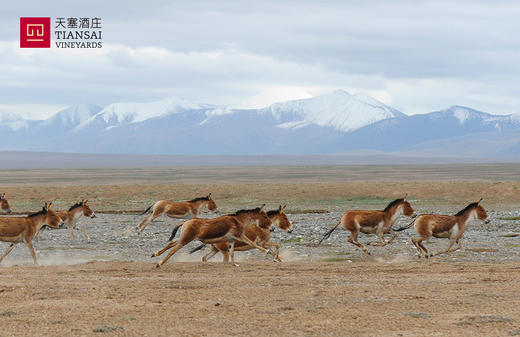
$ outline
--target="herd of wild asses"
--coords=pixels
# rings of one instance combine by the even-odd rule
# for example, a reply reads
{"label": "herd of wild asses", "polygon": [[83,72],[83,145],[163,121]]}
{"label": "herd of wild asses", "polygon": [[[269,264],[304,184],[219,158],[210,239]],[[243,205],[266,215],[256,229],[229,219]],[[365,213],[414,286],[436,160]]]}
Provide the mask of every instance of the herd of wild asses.
{"label": "herd of wild asses", "polygon": [[[212,250],[201,259],[206,262],[220,251],[223,256],[223,261],[235,265],[234,252],[257,249],[266,254],[272,254],[274,261],[282,262],[279,256],[280,244],[270,242],[270,233],[276,226],[289,234],[292,230],[292,225],[285,213],[285,205],[280,205],[277,209],[268,211],[264,209],[265,205],[252,209],[239,210],[231,214],[221,215],[211,193],[207,196],[180,202],[161,200],[148,207],[141,215],[149,214],[135,227],[138,233],[142,232],[150,222],[164,213],[170,218],[189,219],[175,226],[166,246],[151,256],[159,256],[168,251],[165,257],[156,265],[158,268],[180,249],[192,241],[198,240],[202,243],[190,252],[194,252],[210,244]],[[471,203],[454,215],[421,214],[417,215],[405,196],[389,203],[384,210],[353,210],[345,212],[338,223],[325,234],[319,243],[327,239],[340,224],[350,233],[348,241],[370,255],[368,248],[358,241],[358,233],[375,234],[382,242],[371,242],[372,246],[383,246],[391,244],[397,236],[398,232],[414,226],[418,236],[412,238],[412,242],[416,247],[419,257],[428,257],[455,251],[461,248],[461,239],[468,224],[473,220],[480,220],[489,223],[487,212],[480,204],[482,200]],[[6,251],[0,258],[0,262],[9,254],[17,243],[23,242],[28,246],[35,264],[38,264],[32,242],[42,227],[46,225],[52,228],[61,228],[66,225],[74,239],[73,229],[80,228],[84,236],[89,238],[85,228],[78,226],[78,221],[82,216],[94,218],[95,214],[89,206],[88,200],[81,200],[70,207],[68,211],[56,211],[51,208],[52,203],[46,203],[41,210],[26,216],[0,216],[0,241],[11,243]],[[422,243],[433,236],[437,238],[449,238],[447,249],[431,254]],[[405,216],[413,219],[409,225],[396,229],[392,227],[400,216]],[[0,209],[8,215],[12,212],[4,193],[0,195]],[[197,216],[204,207],[219,216],[208,220]],[[390,240],[385,240],[384,234],[391,234]],[[180,228],[179,239],[174,239]]]}

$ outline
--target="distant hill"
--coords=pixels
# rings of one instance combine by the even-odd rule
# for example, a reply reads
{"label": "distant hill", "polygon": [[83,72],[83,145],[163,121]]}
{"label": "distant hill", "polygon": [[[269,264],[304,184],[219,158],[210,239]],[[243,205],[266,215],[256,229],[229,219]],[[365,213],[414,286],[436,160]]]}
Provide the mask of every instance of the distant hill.
{"label": "distant hill", "polygon": [[372,98],[353,95],[341,90],[321,96],[279,103],[260,109],[235,109],[214,105],[193,103],[177,98],[168,98],[160,101],[147,103],[114,103],[103,108],[93,105],[80,105],[69,107],[42,121],[26,120],[17,114],[6,112],[0,113],[0,132],[3,136],[0,151],[30,151],[137,154],[196,155],[346,154],[355,152],[361,154],[384,153],[408,157],[487,158],[520,157],[520,117],[513,115],[495,115],[460,106],[455,106],[426,114],[409,116]]}

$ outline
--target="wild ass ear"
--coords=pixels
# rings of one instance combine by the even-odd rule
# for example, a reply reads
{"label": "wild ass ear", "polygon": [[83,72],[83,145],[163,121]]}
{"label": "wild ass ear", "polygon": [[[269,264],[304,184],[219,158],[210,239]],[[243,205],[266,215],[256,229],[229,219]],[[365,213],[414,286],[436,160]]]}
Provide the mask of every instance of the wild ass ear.
{"label": "wild ass ear", "polygon": [[278,212],[282,212],[282,205],[279,205]]}
{"label": "wild ass ear", "polygon": [[403,200],[407,200],[406,199],[408,195],[408,193],[406,193],[403,199]]}
{"label": "wild ass ear", "polygon": [[210,192],[207,197],[209,199],[213,198],[212,197],[212,193]]}
{"label": "wild ass ear", "polygon": [[46,202],[43,207],[43,210],[46,212],[48,208],[48,203]]}
{"label": "wild ass ear", "polygon": [[83,202],[85,206],[88,202],[88,199]]}
{"label": "wild ass ear", "polygon": [[481,204],[479,203],[484,199],[481,197],[479,201],[478,200],[477,204]]}
{"label": "wild ass ear", "polygon": [[265,203],[261,205],[260,210],[261,211],[263,211],[265,206],[267,205]]}
{"label": "wild ass ear", "polygon": [[50,208],[53,202],[51,202],[47,205],[47,209],[51,209]]}
{"label": "wild ass ear", "polygon": [[282,210],[280,211],[284,212],[286,208],[286,204],[285,203],[282,207]]}

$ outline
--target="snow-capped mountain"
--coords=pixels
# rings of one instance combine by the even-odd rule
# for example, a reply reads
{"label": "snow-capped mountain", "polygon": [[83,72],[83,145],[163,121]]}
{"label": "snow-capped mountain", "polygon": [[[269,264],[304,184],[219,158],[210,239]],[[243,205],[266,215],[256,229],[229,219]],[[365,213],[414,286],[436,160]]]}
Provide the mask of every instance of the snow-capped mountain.
{"label": "snow-capped mountain", "polygon": [[86,104],[82,104],[69,107],[58,112],[52,116],[41,123],[40,127],[58,127],[67,129],[74,128],[88,120],[99,112],[100,112],[102,108],[96,105]]}
{"label": "snow-capped mountain", "polygon": [[270,113],[281,123],[276,126],[283,128],[299,128],[310,125],[317,125],[323,127],[328,127],[345,132],[349,132],[384,119],[400,117],[406,116],[399,111],[388,106],[370,97],[361,97],[356,95],[352,95],[345,91],[341,90],[337,90],[332,93],[307,99],[303,99],[280,103],[276,103],[264,109],[259,110],[262,113]]}
{"label": "snow-capped mountain", "polygon": [[103,124],[107,127],[114,127],[126,124],[142,122],[149,119],[161,117],[186,111],[195,110],[205,108],[210,108],[210,106],[197,104],[181,99],[175,97],[171,97],[166,99],[154,102],[144,103],[116,103],[110,104],[104,108],[95,115],[88,119],[78,125],[79,128],[84,128],[93,123]]}
{"label": "snow-capped mountain", "polygon": [[411,155],[492,157],[503,156],[520,156],[520,115],[493,115],[462,106],[455,106],[426,114],[408,116],[370,97],[362,97],[339,90],[326,95],[274,104],[261,109],[237,109],[189,102],[178,98],[168,98],[160,101],[145,103],[114,103],[102,108],[92,105],[78,105],[63,110],[44,121],[25,120],[17,114],[0,113],[0,130],[3,136],[0,150],[15,150],[98,153],[163,154],[326,154],[368,151],[378,151]]}

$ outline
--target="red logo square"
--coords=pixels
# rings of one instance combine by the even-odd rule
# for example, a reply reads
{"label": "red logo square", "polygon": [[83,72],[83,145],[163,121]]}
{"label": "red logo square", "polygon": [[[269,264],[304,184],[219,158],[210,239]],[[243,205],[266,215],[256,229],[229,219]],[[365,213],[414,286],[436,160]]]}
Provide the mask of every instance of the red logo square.
{"label": "red logo square", "polygon": [[50,17],[20,17],[20,48],[50,48],[51,40],[51,30]]}

